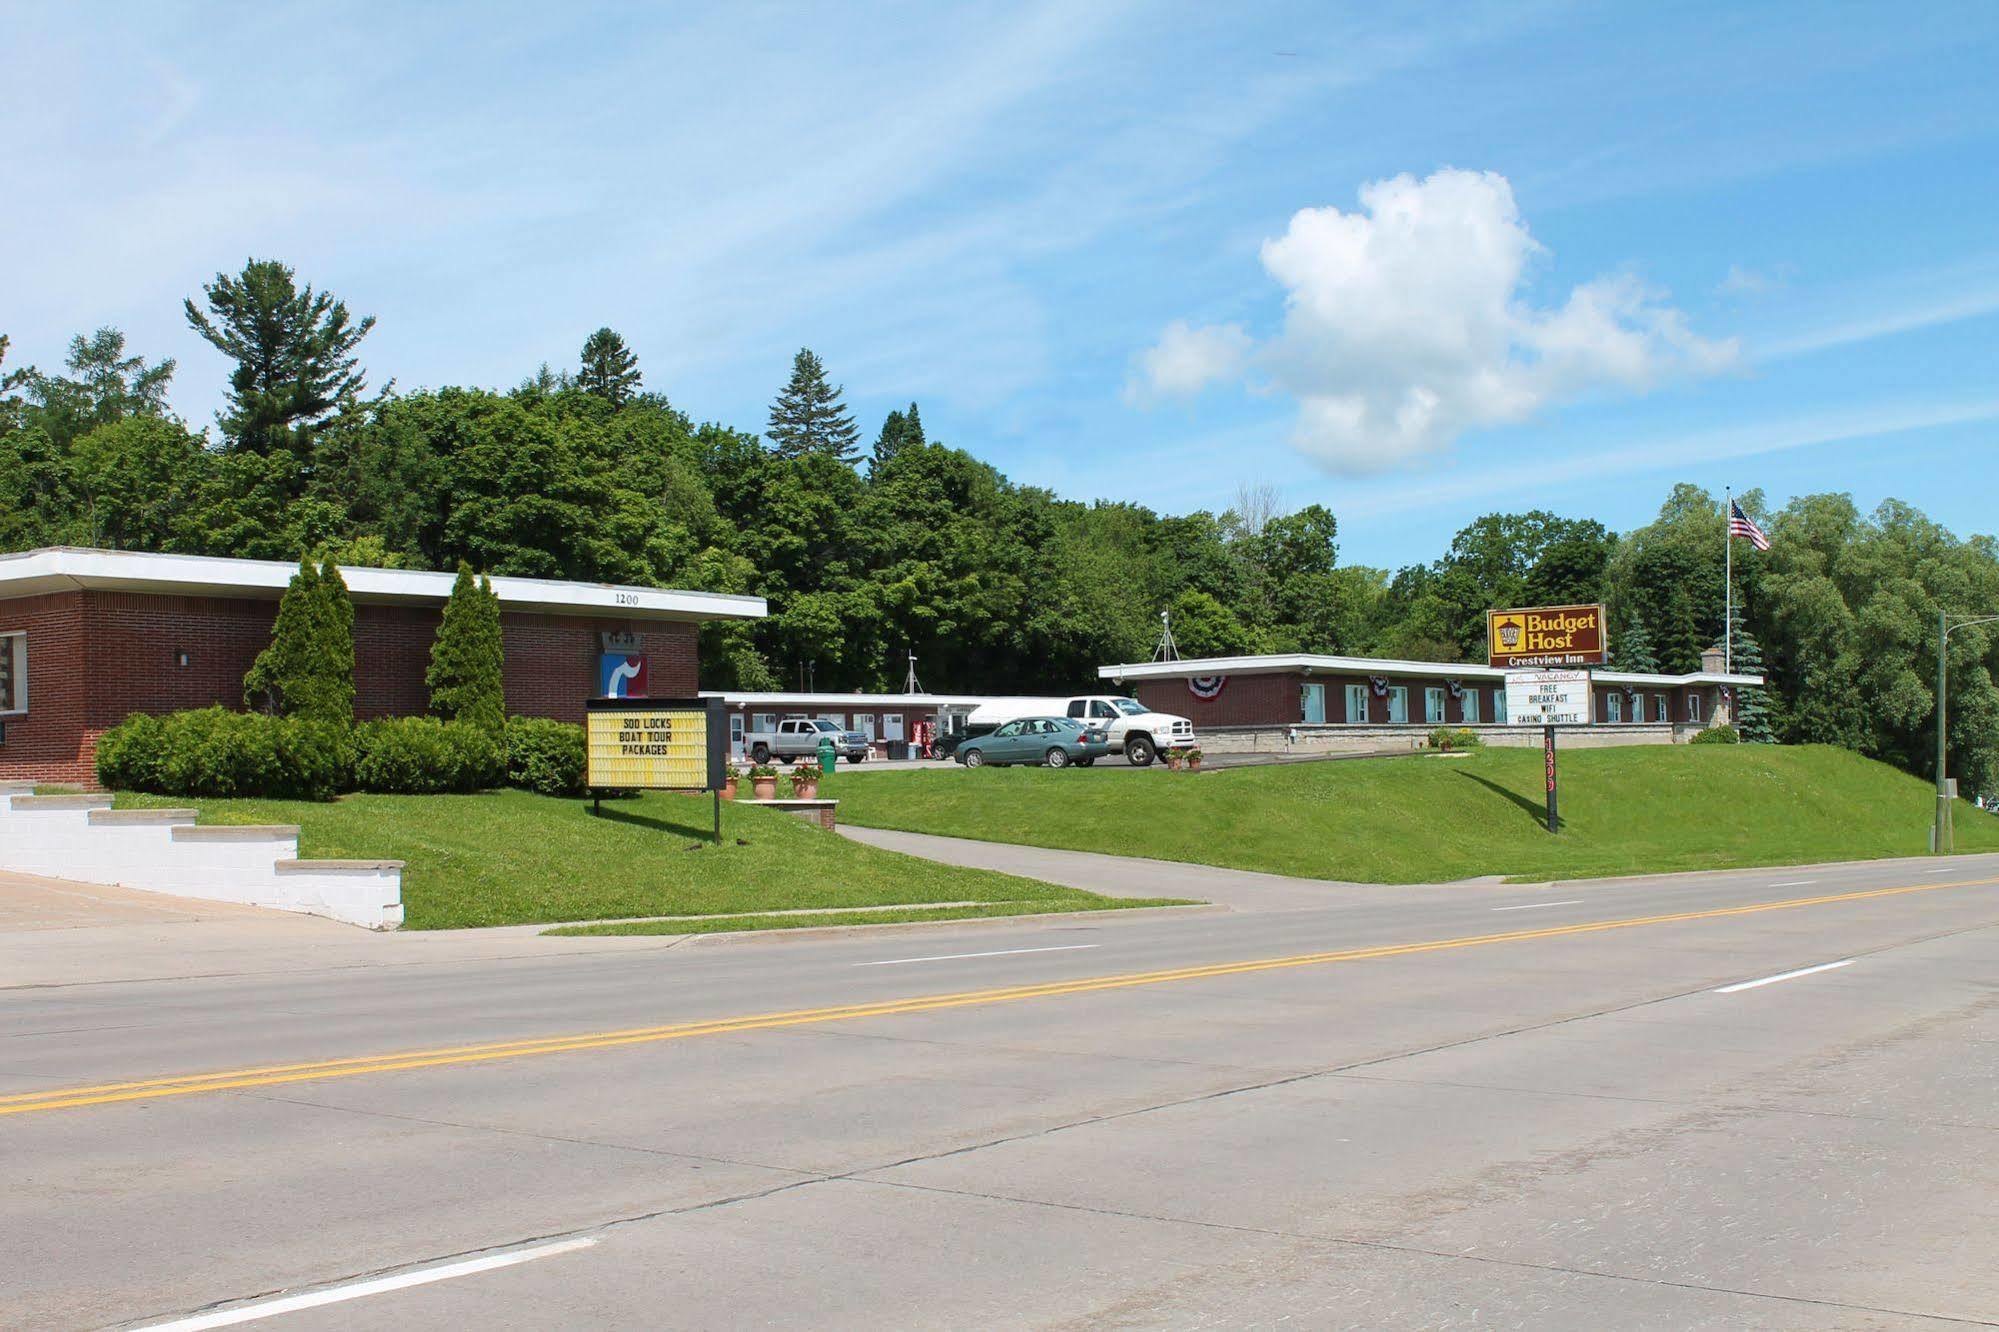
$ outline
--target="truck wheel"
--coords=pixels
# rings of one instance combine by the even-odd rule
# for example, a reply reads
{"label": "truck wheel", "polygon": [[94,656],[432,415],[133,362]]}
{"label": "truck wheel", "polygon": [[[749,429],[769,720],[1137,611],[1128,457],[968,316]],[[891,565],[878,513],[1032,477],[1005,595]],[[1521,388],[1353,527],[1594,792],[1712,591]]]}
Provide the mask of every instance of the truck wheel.
{"label": "truck wheel", "polygon": [[1047,766],[1054,769],[1066,768],[1070,762],[1070,756],[1067,751],[1059,746],[1049,748],[1045,756],[1045,761]]}
{"label": "truck wheel", "polygon": [[964,751],[962,763],[968,768],[977,768],[983,766],[985,762],[984,756],[981,750],[975,748]]}
{"label": "truck wheel", "polygon": [[1150,737],[1141,735],[1128,738],[1125,747],[1125,751],[1128,762],[1134,767],[1146,767],[1151,765],[1155,757],[1155,749]]}
{"label": "truck wheel", "polygon": [[770,750],[768,744],[758,743],[752,749],[752,759],[759,764],[767,764],[770,759]]}

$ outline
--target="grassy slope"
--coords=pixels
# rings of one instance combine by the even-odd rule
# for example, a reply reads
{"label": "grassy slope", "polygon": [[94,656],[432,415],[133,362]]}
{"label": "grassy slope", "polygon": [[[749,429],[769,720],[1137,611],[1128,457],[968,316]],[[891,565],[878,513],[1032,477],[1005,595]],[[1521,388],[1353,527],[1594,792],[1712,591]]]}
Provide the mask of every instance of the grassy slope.
{"label": "grassy slope", "polygon": [[[198,800],[119,795],[119,805],[197,805],[204,823],[297,823],[302,856],[317,858],[402,859],[408,928],[441,928],[658,915],[718,915],[792,909],[957,901],[1013,904],[1008,912],[1091,909],[1151,904],[1108,899],[1042,882],[929,862],[853,843],[774,811],[724,805],[724,845],[710,846],[711,812],[708,799],[658,793],[605,803],[603,818],[592,817],[587,803],[508,790],[469,796],[351,796],[330,804],[282,801]],[[772,926],[826,923],[807,916],[768,922]]]}
{"label": "grassy slope", "polygon": [[[1092,849],[1304,876],[1374,882],[1414,882],[1496,874],[1542,879],[1922,854],[1926,850],[1933,788],[1888,766],[1830,747],[1686,746],[1570,750],[1561,755],[1563,833],[1545,833],[1540,750],[1498,748],[1465,759],[1401,758],[1276,766],[1191,774],[1038,770],[840,774],[822,785],[848,823],[1063,848]],[[1958,815],[1957,847],[1962,851],[1999,850],[1999,820],[1966,807]]]}

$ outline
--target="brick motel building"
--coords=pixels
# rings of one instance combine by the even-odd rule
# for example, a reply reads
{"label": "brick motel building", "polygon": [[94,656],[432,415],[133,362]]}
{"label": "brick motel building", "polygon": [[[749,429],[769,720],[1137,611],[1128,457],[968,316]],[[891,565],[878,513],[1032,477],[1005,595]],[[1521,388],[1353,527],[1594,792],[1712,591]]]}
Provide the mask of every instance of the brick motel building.
{"label": "brick motel building", "polygon": [[[0,557],[0,778],[92,783],[96,737],[134,712],[163,713],[218,704],[243,708],[243,678],[269,639],[279,599],[297,569],[292,563],[53,547]],[[501,606],[506,703],[509,713],[581,721],[586,698],[601,695],[615,674],[619,693],[692,698],[698,690],[698,627],[704,620],[761,618],[767,611],[762,597],[497,576],[491,582]],[[362,719],[427,711],[425,671],[454,574],[427,571],[341,567],[355,610],[356,712]]]}
{"label": "brick motel building", "polygon": [[[1190,717],[1203,748],[1217,752],[1373,751],[1414,746],[1439,724],[1473,729],[1491,744],[1540,744],[1539,729],[1506,725],[1504,671],[1473,663],[1438,663],[1306,654],[1149,661],[1099,667],[1099,677],[1127,690],[1153,710]],[[1564,743],[1584,746],[1683,742],[1705,727],[1732,721],[1734,689],[1761,684],[1763,677],[1725,672],[1719,647],[1703,654],[1702,671],[1681,675],[1592,670],[1592,722],[1584,728],[1564,728]]]}

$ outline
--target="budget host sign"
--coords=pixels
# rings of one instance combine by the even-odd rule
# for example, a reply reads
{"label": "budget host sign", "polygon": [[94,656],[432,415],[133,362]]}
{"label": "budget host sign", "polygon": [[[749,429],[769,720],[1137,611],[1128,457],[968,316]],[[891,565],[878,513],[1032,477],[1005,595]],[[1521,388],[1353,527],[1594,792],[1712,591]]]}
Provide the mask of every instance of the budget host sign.
{"label": "budget host sign", "polygon": [[1494,610],[1488,612],[1489,665],[1501,669],[1593,666],[1605,663],[1607,636],[1604,606],[1596,604],[1522,609]]}

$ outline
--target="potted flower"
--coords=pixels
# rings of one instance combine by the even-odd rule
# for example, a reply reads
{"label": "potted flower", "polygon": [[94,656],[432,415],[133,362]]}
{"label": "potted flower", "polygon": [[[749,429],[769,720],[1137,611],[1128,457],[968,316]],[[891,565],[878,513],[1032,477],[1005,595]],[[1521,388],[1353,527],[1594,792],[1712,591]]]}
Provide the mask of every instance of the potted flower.
{"label": "potted flower", "polygon": [[815,764],[801,761],[794,768],[791,775],[793,797],[800,799],[816,799],[820,772]]}
{"label": "potted flower", "polygon": [[778,772],[775,766],[766,763],[753,765],[748,772],[756,800],[770,800],[775,798],[776,784]]}
{"label": "potted flower", "polygon": [[736,765],[732,763],[725,766],[725,773],[720,795],[723,800],[734,801],[737,797],[739,786],[740,772]]}
{"label": "potted flower", "polygon": [[1196,746],[1188,748],[1185,752],[1185,759],[1187,767],[1190,771],[1200,771],[1203,755],[1202,750]]}
{"label": "potted flower", "polygon": [[1178,771],[1183,767],[1183,755],[1181,749],[1175,748],[1166,751],[1166,760],[1169,770]]}

